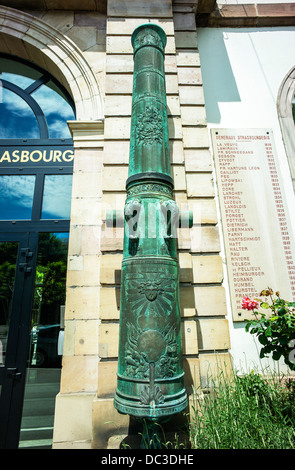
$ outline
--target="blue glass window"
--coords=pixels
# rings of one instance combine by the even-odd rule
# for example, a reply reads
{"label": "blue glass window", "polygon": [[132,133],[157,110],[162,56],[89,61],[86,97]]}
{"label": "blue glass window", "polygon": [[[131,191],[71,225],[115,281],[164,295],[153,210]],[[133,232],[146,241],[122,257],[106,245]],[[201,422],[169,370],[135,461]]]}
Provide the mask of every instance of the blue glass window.
{"label": "blue glass window", "polygon": [[[46,71],[24,60],[13,58],[5,54],[0,53],[0,154],[1,158],[0,169],[0,216],[1,226],[10,227],[9,221],[23,221],[25,227],[28,221],[48,226],[53,220],[68,221],[70,217],[72,182],[72,163],[67,159],[62,160],[58,155],[62,155],[69,150],[73,152],[71,135],[66,121],[75,119],[74,107],[71,98],[65,88],[53,77]],[[16,158],[20,155],[24,155],[23,159]],[[25,151],[30,157],[25,159]]]}
{"label": "blue glass window", "polygon": [[46,72],[9,58],[1,57],[0,60],[0,139],[11,138],[17,139],[18,138],[67,139],[71,138],[70,132],[67,124],[67,120],[75,119],[75,114],[69,97],[66,91]]}
{"label": "blue glass window", "polygon": [[43,194],[43,201],[41,219],[70,219],[71,198],[72,182],[72,175],[45,175],[44,189]]}
{"label": "blue glass window", "polygon": [[16,74],[4,72],[2,72],[0,78],[1,76],[1,80],[5,80],[14,84],[20,87],[25,90],[26,88],[34,82],[34,80],[30,79],[31,78],[21,76]]}
{"label": "blue glass window", "polygon": [[26,101],[24,101],[19,95],[8,89],[4,88],[1,90],[2,98],[0,105],[0,139],[11,138],[15,139],[20,138],[39,138],[40,136],[38,123],[35,115],[33,111]]}
{"label": "blue glass window", "polygon": [[49,132],[49,138],[69,138],[71,137],[69,129],[66,121],[74,119],[74,114],[72,108],[58,88],[51,81],[41,86],[31,95],[37,102],[41,108],[45,116]]}
{"label": "blue glass window", "polygon": [[0,79],[3,79],[15,84],[23,89],[25,89],[34,82],[39,79],[43,75],[38,70],[23,63],[7,58],[1,57],[0,62]]}
{"label": "blue glass window", "polygon": [[0,175],[0,220],[27,220],[31,219],[35,182],[35,175]]}

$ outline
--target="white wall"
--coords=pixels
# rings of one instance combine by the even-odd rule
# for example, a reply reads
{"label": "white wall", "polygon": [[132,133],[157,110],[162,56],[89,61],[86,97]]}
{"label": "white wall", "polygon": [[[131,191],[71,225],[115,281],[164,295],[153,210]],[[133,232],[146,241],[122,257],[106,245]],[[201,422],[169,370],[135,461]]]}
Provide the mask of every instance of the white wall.
{"label": "white wall", "polygon": [[[295,64],[295,27],[286,28],[198,28],[198,40],[204,89],[208,128],[271,128],[273,131],[276,150],[282,176],[290,214],[295,214],[295,199],[287,160],[278,119],[276,102],[279,88],[285,76]],[[244,330],[245,323],[232,321],[228,290],[227,277],[225,268],[225,285],[227,292],[230,331],[231,335],[231,351],[236,368],[244,370],[254,368],[258,370],[265,367],[278,368],[277,362],[265,359],[259,360],[259,346],[251,335]],[[283,362],[279,362],[280,371],[287,372]],[[295,232],[295,218],[291,216],[294,234]],[[279,290],[279,285],[272,288]],[[225,258],[224,251],[221,255]]]}
{"label": "white wall", "polygon": [[256,3],[257,4],[261,4],[288,3],[295,3],[295,0],[289,0],[287,3],[286,0],[241,0],[217,0],[218,5],[221,6],[224,4],[226,5],[239,4],[252,4]]}

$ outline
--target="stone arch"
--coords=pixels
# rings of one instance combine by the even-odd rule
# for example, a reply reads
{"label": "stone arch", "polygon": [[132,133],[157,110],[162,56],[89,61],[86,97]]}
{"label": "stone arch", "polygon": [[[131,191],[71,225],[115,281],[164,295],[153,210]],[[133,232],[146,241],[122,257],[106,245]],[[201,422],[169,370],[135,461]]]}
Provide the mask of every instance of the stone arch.
{"label": "stone arch", "polygon": [[82,121],[100,120],[103,119],[103,102],[96,78],[82,52],[73,41],[40,19],[29,14],[9,7],[0,6],[0,51],[9,53],[31,61],[47,70],[61,82],[65,86],[72,96],[76,107],[77,120]]}
{"label": "stone arch", "polygon": [[293,184],[294,192],[295,190],[295,126],[293,117],[292,112],[292,102],[294,98],[295,92],[295,65],[288,73],[284,78],[281,85],[279,89],[277,103],[278,115],[282,133],[284,143],[289,165]]}

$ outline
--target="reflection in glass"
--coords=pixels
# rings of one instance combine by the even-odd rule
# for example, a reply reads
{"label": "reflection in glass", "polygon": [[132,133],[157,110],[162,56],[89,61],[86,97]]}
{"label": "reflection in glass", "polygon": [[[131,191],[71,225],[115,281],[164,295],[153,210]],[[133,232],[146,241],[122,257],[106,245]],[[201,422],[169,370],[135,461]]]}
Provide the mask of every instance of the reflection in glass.
{"label": "reflection in glass", "polygon": [[[69,233],[39,233],[37,262],[32,314],[31,346],[28,361],[27,378],[21,427],[19,448],[51,448],[52,444],[55,400],[60,388],[61,363],[63,343],[64,313],[68,243]],[[36,407],[36,397],[38,402]]]}
{"label": "reflection in glass", "polygon": [[35,325],[40,325],[44,326],[60,324],[60,314],[61,306],[65,305],[66,275],[68,244],[69,233],[40,233],[39,235],[37,264],[32,322]]}
{"label": "reflection in glass", "polygon": [[0,175],[0,220],[27,220],[31,218],[35,181],[35,176],[31,175]]}
{"label": "reflection in glass", "polygon": [[33,68],[15,60],[10,59],[1,57],[0,62],[0,69],[1,71],[0,76],[0,80],[3,79],[7,80],[24,89],[26,88],[35,81],[41,77],[41,73],[34,68]]}
{"label": "reflection in glass", "polygon": [[39,127],[35,115],[29,105],[19,96],[10,90],[1,87],[0,114],[0,139],[9,138],[39,138],[40,136]]}
{"label": "reflection in glass", "polygon": [[14,286],[15,272],[18,249],[18,242],[0,242],[0,365],[5,363],[5,357],[8,332],[12,306],[12,299]]}
{"label": "reflection in glass", "polygon": [[71,198],[72,184],[72,175],[46,175],[45,178],[42,209],[41,219],[70,219]]}
{"label": "reflection in glass", "polygon": [[27,77],[18,75],[16,74],[3,72],[3,73],[0,74],[0,80],[5,80],[14,84],[18,86],[23,89],[25,89],[31,85],[33,82],[34,84],[34,80]]}
{"label": "reflection in glass", "polygon": [[43,111],[46,118],[49,131],[49,138],[70,138],[71,136],[66,120],[70,120],[75,119],[73,111],[66,99],[59,89],[55,86],[53,82],[49,81],[48,83],[43,85],[34,92],[33,91],[32,96],[37,102]]}

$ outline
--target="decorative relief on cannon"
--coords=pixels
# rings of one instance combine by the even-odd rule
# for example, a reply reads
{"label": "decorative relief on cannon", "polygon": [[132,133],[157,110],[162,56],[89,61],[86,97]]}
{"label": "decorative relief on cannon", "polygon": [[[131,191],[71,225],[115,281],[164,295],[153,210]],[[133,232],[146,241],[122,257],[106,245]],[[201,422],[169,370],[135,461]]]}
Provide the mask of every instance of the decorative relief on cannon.
{"label": "decorative relief on cannon", "polygon": [[[134,74],[129,165],[129,172],[126,184],[127,195],[124,212],[124,239],[121,284],[119,346],[117,384],[114,405],[119,412],[132,415],[141,420],[145,419],[152,423],[168,419],[171,415],[183,411],[187,406],[187,397],[183,380],[179,295],[179,271],[177,255],[177,232],[181,218],[178,207],[173,198],[173,180],[171,174],[171,167],[168,132],[164,64],[164,51],[167,37],[161,27],[149,23],[139,27],[133,32],[132,41],[134,52]],[[182,214],[184,219],[192,223],[189,214]],[[110,215],[110,220],[114,220],[114,215]]]}

